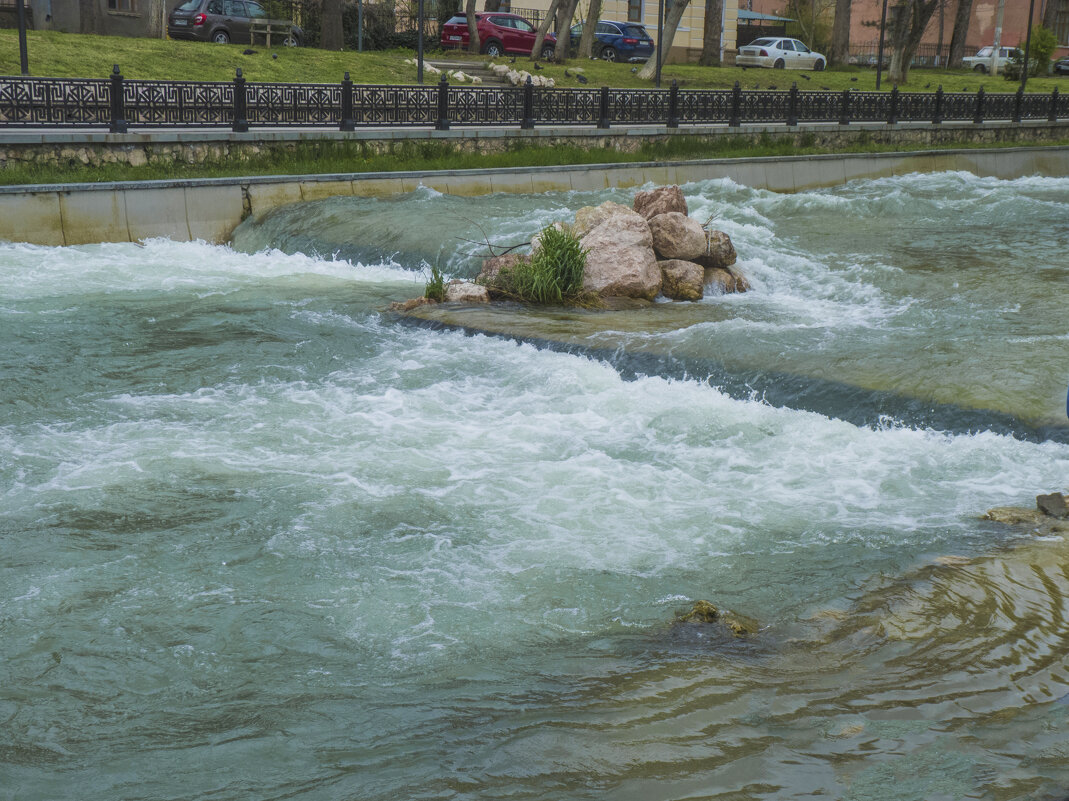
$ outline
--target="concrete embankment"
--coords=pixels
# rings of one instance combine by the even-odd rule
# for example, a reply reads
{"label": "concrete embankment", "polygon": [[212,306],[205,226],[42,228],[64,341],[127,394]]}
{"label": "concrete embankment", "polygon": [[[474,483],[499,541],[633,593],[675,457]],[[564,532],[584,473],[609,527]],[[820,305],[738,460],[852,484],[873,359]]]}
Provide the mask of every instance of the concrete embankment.
{"label": "concrete embankment", "polygon": [[[248,216],[258,217],[284,204],[341,195],[382,196],[412,191],[422,185],[447,194],[476,195],[497,192],[523,193],[633,187],[645,184],[676,184],[723,177],[751,187],[787,192],[838,185],[854,179],[954,170],[1007,179],[1030,175],[1069,176],[1069,147],[1048,146],[758,158],[715,159],[695,161],[417,172],[363,173],[0,187],[0,239],[47,245],[69,245],[110,241],[135,241],[160,236],[182,241],[198,239],[216,243],[226,242],[235,226]],[[1066,138],[1069,124],[1049,124],[1058,131],[1045,131],[1045,139]]]}

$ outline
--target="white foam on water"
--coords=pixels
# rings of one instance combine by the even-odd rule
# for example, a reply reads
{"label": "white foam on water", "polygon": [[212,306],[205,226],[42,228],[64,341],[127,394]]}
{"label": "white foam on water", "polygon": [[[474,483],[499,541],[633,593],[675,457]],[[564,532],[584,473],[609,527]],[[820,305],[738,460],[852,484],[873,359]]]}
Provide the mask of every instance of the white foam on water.
{"label": "white foam on water", "polygon": [[186,292],[199,296],[230,291],[265,281],[290,278],[323,278],[344,281],[378,283],[412,283],[412,273],[392,264],[364,265],[297,254],[289,255],[273,250],[250,254],[237,252],[226,246],[208,244],[202,241],[185,243],[164,239],[151,239],[141,243],[111,243],[66,247],[48,247],[23,244],[0,243],[0,294],[11,302],[41,297],[68,296],[72,294],[153,292]]}

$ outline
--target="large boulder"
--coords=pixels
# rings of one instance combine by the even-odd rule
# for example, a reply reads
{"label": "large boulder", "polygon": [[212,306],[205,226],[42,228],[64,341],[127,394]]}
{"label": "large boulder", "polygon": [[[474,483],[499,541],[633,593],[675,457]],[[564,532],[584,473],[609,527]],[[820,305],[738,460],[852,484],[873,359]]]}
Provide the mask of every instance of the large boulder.
{"label": "large boulder", "polygon": [[703,296],[704,286],[704,269],[699,265],[693,262],[679,259],[673,259],[658,262],[662,272],[661,294],[673,300],[690,301],[700,300]]}
{"label": "large boulder", "polygon": [[581,246],[588,250],[583,287],[584,291],[598,294],[603,297],[620,296],[652,300],[660,291],[662,276],[656,260],[649,226],[644,218],[629,209],[611,216],[581,238]]}
{"label": "large boulder", "polygon": [[667,212],[648,219],[654,249],[660,258],[691,260],[706,254],[708,243],[706,232],[697,221],[679,212]]}
{"label": "large boulder", "polygon": [[445,301],[463,303],[486,303],[490,302],[490,295],[486,287],[469,281],[453,280],[445,284]]}
{"label": "large boulder", "polygon": [[650,191],[641,191],[636,193],[633,204],[633,209],[647,220],[649,220],[658,215],[670,212],[677,212],[688,215],[688,208],[682,192],[678,186],[669,186],[654,189]]}
{"label": "large boulder", "polygon": [[708,269],[719,268],[726,269],[737,262],[737,253],[728,235],[722,231],[712,230],[707,233],[707,240],[704,254],[692,259]]}
{"label": "large boulder", "polygon": [[580,239],[599,225],[611,217],[623,213],[633,213],[630,208],[612,201],[607,201],[597,206],[589,206],[580,208],[576,213],[572,229],[575,236]]}

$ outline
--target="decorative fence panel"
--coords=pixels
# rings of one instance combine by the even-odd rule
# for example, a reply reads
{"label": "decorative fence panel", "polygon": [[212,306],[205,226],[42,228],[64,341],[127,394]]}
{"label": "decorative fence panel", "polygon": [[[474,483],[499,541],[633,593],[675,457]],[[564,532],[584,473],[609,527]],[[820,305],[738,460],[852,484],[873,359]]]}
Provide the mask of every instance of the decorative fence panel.
{"label": "decorative fence panel", "polygon": [[924,92],[799,91],[797,87],[756,90],[711,90],[586,88],[478,87],[440,83],[426,86],[353,85],[347,74],[340,84],[247,83],[239,72],[231,82],[126,81],[116,69],[109,80],[0,77],[0,127],[104,127],[120,133],[131,127],[232,127],[234,131],[247,131],[250,126],[302,126],[335,127],[345,131],[374,126],[478,126],[595,125],[601,129],[617,125],[712,125],[832,123],[966,122],[1044,120],[1053,121],[1069,117],[1069,95],[1012,93]]}

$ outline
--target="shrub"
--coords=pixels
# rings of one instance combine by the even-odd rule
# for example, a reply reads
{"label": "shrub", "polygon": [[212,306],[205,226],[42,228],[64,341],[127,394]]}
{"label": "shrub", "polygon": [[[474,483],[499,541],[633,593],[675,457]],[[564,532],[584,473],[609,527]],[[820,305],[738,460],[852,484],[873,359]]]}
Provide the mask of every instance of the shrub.
{"label": "shrub", "polygon": [[[1035,25],[1032,30],[1031,40],[1029,46],[1029,76],[1045,75],[1049,72],[1051,57],[1057,46],[1057,40],[1054,33],[1041,25]],[[1004,69],[1004,77],[1008,80],[1020,80],[1024,57],[1023,50],[1017,49],[1013,54]]]}
{"label": "shrub", "polygon": [[494,288],[506,296],[526,302],[544,304],[586,305],[592,301],[583,293],[583,281],[588,250],[582,248],[570,226],[551,225],[541,230],[539,249],[529,261],[501,271],[494,282]]}

